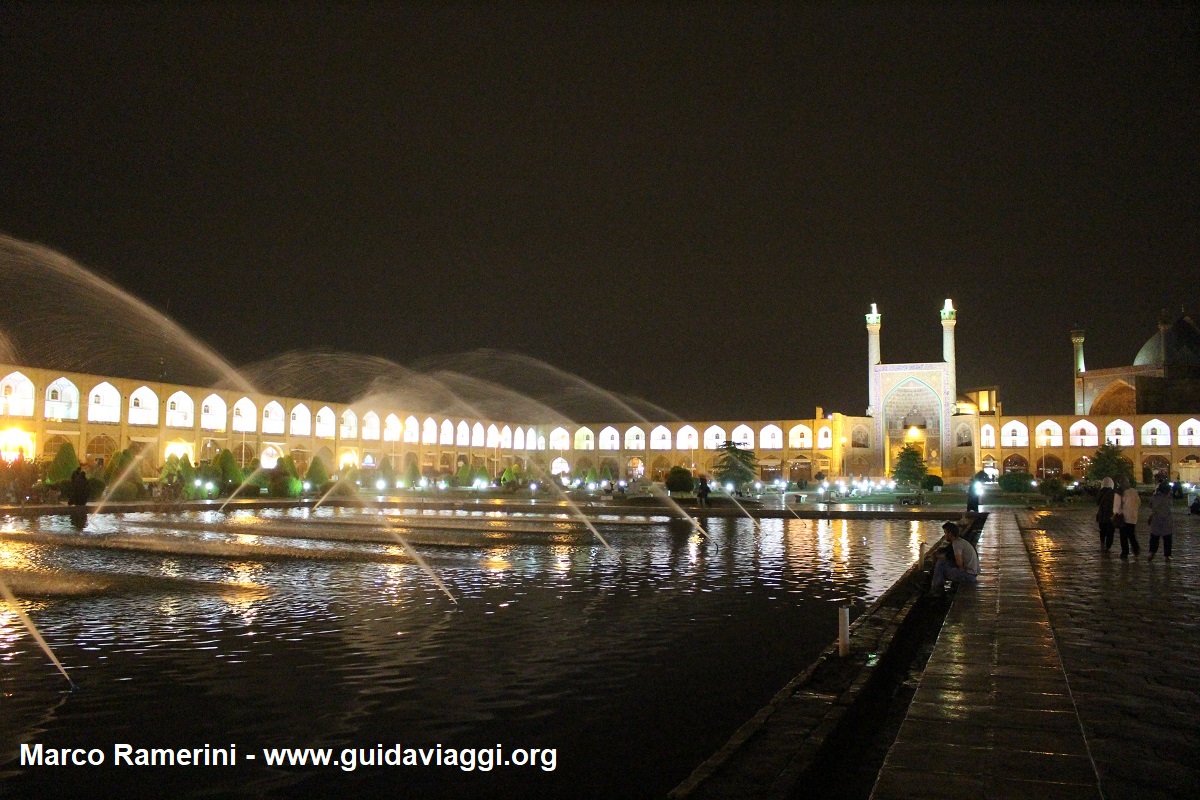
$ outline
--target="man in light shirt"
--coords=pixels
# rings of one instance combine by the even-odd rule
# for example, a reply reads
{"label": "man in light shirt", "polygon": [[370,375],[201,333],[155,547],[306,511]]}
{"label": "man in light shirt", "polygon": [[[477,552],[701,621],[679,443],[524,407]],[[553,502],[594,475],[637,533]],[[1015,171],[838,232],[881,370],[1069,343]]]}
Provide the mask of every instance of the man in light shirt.
{"label": "man in light shirt", "polygon": [[979,571],[979,565],[977,553],[971,543],[960,537],[959,526],[952,522],[947,522],[942,526],[951,550],[936,562],[930,590],[931,595],[941,595],[945,580],[975,584]]}

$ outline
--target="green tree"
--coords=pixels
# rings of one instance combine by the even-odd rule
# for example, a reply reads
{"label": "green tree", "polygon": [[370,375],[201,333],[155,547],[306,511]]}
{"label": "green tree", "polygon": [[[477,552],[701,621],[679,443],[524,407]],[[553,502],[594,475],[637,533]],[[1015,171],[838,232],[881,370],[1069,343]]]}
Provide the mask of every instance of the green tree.
{"label": "green tree", "polygon": [[593,467],[587,471],[585,478],[585,483],[595,484],[599,485],[599,477],[596,469]]}
{"label": "green tree", "polygon": [[313,489],[317,489],[329,482],[330,478],[323,460],[319,457],[314,457],[312,461],[309,465],[304,479],[309,483]]}
{"label": "green tree", "polygon": [[385,480],[389,487],[393,486],[396,478],[396,473],[390,457],[384,456],[381,460],[378,469],[379,477]]}
{"label": "green tree", "polygon": [[463,487],[467,487],[471,485],[473,480],[473,472],[469,464],[465,461],[460,464],[455,477],[455,482],[457,486]]}
{"label": "green tree", "polygon": [[73,445],[67,441],[58,451],[55,457],[48,467],[45,480],[47,484],[58,484],[68,481],[75,470],[80,465]]}
{"label": "green tree", "polygon": [[1133,482],[1133,473],[1131,465],[1123,456],[1121,447],[1107,442],[1099,448],[1091,458],[1087,467],[1087,478],[1092,481],[1100,481],[1107,477],[1119,483],[1120,479],[1124,477]]}
{"label": "green tree", "polygon": [[665,480],[665,486],[669,493],[684,493],[691,492],[695,487],[695,481],[690,470],[681,466],[674,466],[669,471]]}
{"label": "green tree", "polygon": [[613,481],[613,477],[609,466],[605,464],[602,469],[599,476],[601,481],[607,481],[611,484]]}
{"label": "green tree", "polygon": [[944,486],[944,481],[940,476],[932,474],[925,474],[921,480],[921,488],[927,491],[934,491],[935,488]]}
{"label": "green tree", "polygon": [[905,445],[898,453],[894,467],[892,477],[897,483],[918,486],[928,471],[921,448],[911,443]]}
{"label": "green tree", "polygon": [[480,481],[490,486],[491,482],[491,477],[486,467],[481,465],[473,470],[472,484],[473,486],[475,481]]}
{"label": "green tree", "polygon": [[1063,482],[1056,477],[1050,476],[1040,481],[1037,488],[1040,493],[1052,501],[1063,501],[1066,495],[1066,490]]}
{"label": "green tree", "polygon": [[1008,472],[999,476],[998,483],[1001,490],[1007,493],[1022,493],[1031,491],[1033,488],[1033,476],[1026,472]]}
{"label": "green tree", "polygon": [[420,471],[415,461],[410,461],[405,468],[404,479],[405,485],[411,488],[415,488],[419,486],[422,478]]}
{"label": "green tree", "polygon": [[718,459],[714,469],[714,476],[723,485],[732,484],[736,489],[740,489],[756,480],[758,475],[757,462],[754,451],[739,448],[735,442],[726,441],[720,445]]}
{"label": "green tree", "polygon": [[113,454],[104,469],[104,480],[107,486],[108,499],[119,501],[140,499],[146,496],[146,492],[140,469],[135,465],[136,457],[130,450],[126,449]]}
{"label": "green tree", "polygon": [[515,480],[515,475],[511,465],[505,468],[501,475],[500,480],[501,485],[507,485]]}

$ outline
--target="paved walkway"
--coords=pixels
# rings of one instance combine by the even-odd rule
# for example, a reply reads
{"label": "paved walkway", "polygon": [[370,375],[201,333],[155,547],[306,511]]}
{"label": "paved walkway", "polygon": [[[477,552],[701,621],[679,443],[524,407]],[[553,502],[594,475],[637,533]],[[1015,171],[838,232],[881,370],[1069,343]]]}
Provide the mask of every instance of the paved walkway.
{"label": "paved walkway", "polygon": [[1200,550],[1194,547],[1200,520],[1177,515],[1174,563],[1146,562],[1145,540],[1141,560],[1122,561],[1116,553],[1101,555],[1089,512],[1028,512],[993,511],[980,539],[981,577],[978,585],[958,592],[905,720],[881,770],[872,797],[881,800],[901,798],[1105,798],[1113,800],[1191,796],[1200,781]]}
{"label": "paved walkway", "polygon": [[1107,799],[1200,797],[1200,546],[1200,519],[1176,511],[1173,561],[1165,562],[1161,549],[1154,561],[1148,561],[1148,526],[1144,510],[1140,526],[1141,557],[1121,560],[1117,542],[1108,555],[1102,555],[1090,513],[1024,514],[1020,521],[1038,580],[1104,794]]}

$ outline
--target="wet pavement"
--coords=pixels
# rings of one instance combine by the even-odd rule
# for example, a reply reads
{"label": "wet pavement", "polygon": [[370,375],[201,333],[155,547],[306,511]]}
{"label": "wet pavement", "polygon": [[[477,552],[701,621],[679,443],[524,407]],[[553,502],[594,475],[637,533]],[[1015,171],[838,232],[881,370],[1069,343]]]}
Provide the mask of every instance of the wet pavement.
{"label": "wet pavement", "polygon": [[977,586],[958,590],[911,706],[872,792],[873,799],[958,797],[997,798],[1165,798],[1190,796],[1200,780],[1200,578],[1194,541],[1200,533],[1200,519],[1177,513],[1174,560],[1148,562],[1145,532],[1141,558],[1119,559],[1119,548],[1102,555],[1089,510],[991,514],[980,540],[981,577]]}

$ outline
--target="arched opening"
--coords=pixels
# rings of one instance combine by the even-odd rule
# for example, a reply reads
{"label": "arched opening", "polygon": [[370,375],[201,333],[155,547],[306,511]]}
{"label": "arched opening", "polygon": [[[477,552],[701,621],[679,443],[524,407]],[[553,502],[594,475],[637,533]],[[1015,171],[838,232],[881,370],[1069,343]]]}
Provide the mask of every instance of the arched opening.
{"label": "arched opening", "polygon": [[117,451],[117,444],[114,439],[106,435],[99,435],[89,439],[86,449],[85,458],[86,462],[95,467],[100,467],[107,463]]}
{"label": "arched opening", "polygon": [[1089,413],[1093,415],[1128,415],[1136,413],[1136,392],[1131,385],[1122,380],[1116,380],[1105,388],[1092,402]]}
{"label": "arched opening", "polygon": [[57,455],[60,449],[70,443],[66,437],[59,435],[55,435],[48,438],[43,448],[43,458],[51,462]]}
{"label": "arched opening", "polygon": [[666,475],[671,467],[670,461],[664,455],[658,455],[653,461],[651,465],[651,480],[662,483],[661,482],[665,481]]}
{"label": "arched opening", "polygon": [[754,449],[754,434],[752,429],[743,423],[734,428],[731,434],[731,440],[740,448],[748,450]]}
{"label": "arched opening", "polygon": [[203,400],[201,410],[201,430],[222,432],[226,430],[227,418],[227,406],[225,402],[219,395],[211,394]]}
{"label": "arched opening", "polygon": [[626,466],[626,476],[628,480],[637,480],[643,477],[645,470],[645,465],[642,459],[637,457],[633,457],[628,459]]}
{"label": "arched opening", "polygon": [[513,436],[513,450],[525,450],[525,436],[524,429],[517,427]]}
{"label": "arched opening", "polygon": [[383,439],[386,442],[399,442],[404,432],[404,427],[397,415],[393,414],[389,414],[384,420]]}
{"label": "arched opening", "polygon": [[1045,420],[1037,425],[1035,429],[1035,441],[1038,447],[1061,447],[1063,442],[1062,429],[1060,425],[1051,420]]}
{"label": "arched opening", "polygon": [[276,446],[268,444],[263,449],[259,461],[261,469],[270,470],[275,468],[282,455]]}
{"label": "arched opening", "polygon": [[290,415],[290,435],[307,437],[311,435],[312,429],[312,416],[310,411],[305,404],[298,404],[292,408]]}
{"label": "arched opening", "polygon": [[128,421],[129,425],[146,426],[158,426],[158,397],[148,386],[141,386],[131,394],[128,415]]}
{"label": "arched opening", "polygon": [[1155,484],[1161,481],[1171,479],[1171,464],[1167,457],[1159,454],[1153,454],[1145,457],[1142,463],[1142,483]]}
{"label": "arched opening", "polygon": [[699,436],[694,426],[686,425],[679,429],[676,439],[678,450],[693,450],[699,448]]}
{"label": "arched opening", "polygon": [[[315,414],[314,426],[315,436],[319,438],[332,439],[336,437],[336,415],[332,409],[328,406],[324,406]],[[331,467],[333,462],[332,453],[329,462],[323,462],[323,466]]]}
{"label": "arched opening", "polygon": [[270,401],[263,407],[262,424],[262,431],[264,434],[283,435],[286,427],[284,407],[276,401]]}
{"label": "arched opening", "polygon": [[486,439],[485,430],[481,422],[476,422],[472,427],[470,446],[474,448],[484,448]]}
{"label": "arched opening", "polygon": [[1170,427],[1160,420],[1156,419],[1152,419],[1144,424],[1141,429],[1141,439],[1143,446],[1170,446],[1171,440]]}
{"label": "arched opening", "polygon": [[799,456],[788,461],[788,480],[795,484],[802,485],[813,480],[812,462],[807,456]]}
{"label": "arched opening", "polygon": [[969,447],[973,446],[973,441],[972,430],[970,426],[966,424],[958,424],[955,435],[955,447]]}
{"label": "arched opening", "polygon": [[1048,455],[1038,458],[1037,465],[1037,478],[1042,479],[1049,477],[1058,477],[1062,475],[1063,471],[1063,463],[1061,459],[1054,455]]}
{"label": "arched opening", "polygon": [[51,383],[47,389],[44,416],[48,420],[77,420],[79,416],[79,410],[80,392],[74,383],[65,377],[60,377]]}
{"label": "arched opening", "polygon": [[652,430],[650,434],[650,450],[671,450],[672,436],[671,431],[665,426],[659,425]]}
{"label": "arched opening", "polygon": [[165,425],[170,428],[189,429],[194,426],[194,403],[191,397],[183,391],[178,391],[168,397],[165,418]]}
{"label": "arched opening", "polygon": [[31,380],[18,371],[9,374],[0,380],[0,415],[32,417],[34,409],[35,388]]}
{"label": "arched opening", "polygon": [[604,450],[614,451],[620,449],[620,437],[619,433],[615,427],[609,426],[601,430],[599,437],[599,449]]}
{"label": "arched opening", "polygon": [[574,446],[576,450],[592,450],[594,447],[594,436],[592,430],[586,427],[582,427],[575,431],[574,440]]}
{"label": "arched opening", "polygon": [[[341,416],[340,435],[341,439],[353,439],[358,438],[358,422],[357,415],[350,409],[346,409]],[[357,456],[354,463],[357,464]]]}
{"label": "arched opening", "polygon": [[551,467],[551,474],[557,476],[569,476],[570,472],[570,466],[566,459],[562,457],[558,457],[553,460]]}
{"label": "arched opening", "polygon": [[1078,420],[1069,428],[1069,442],[1072,447],[1099,447],[1099,438],[1097,426],[1087,420]]}
{"label": "arched opening", "polygon": [[363,440],[376,441],[380,440],[381,436],[380,418],[374,411],[368,411],[363,415],[362,422],[361,436]]}
{"label": "arched opening", "polygon": [[1005,448],[1027,447],[1029,443],[1028,434],[1028,429],[1024,423],[1016,420],[1012,420],[1003,425],[1001,429],[1001,446]]}
{"label": "arched opening", "polygon": [[798,424],[789,429],[789,447],[793,449],[812,449],[812,445],[813,437],[811,428],[802,424]]}
{"label": "arched opening", "polygon": [[102,382],[93,388],[89,393],[88,413],[87,417],[89,422],[98,423],[110,423],[115,424],[120,422],[121,396],[117,389],[108,382]]}
{"label": "arched opening", "polygon": [[486,446],[490,449],[494,449],[500,446],[500,432],[495,424],[490,424],[487,429],[486,436]]}
{"label": "arched opening", "polygon": [[1105,438],[1107,443],[1114,444],[1121,447],[1132,447],[1134,444],[1134,431],[1132,425],[1118,418],[1105,427]]}
{"label": "arched opening", "polygon": [[458,423],[455,445],[459,447],[469,447],[471,442],[470,426],[465,420]]}
{"label": "arched opening", "polygon": [[501,449],[508,450],[516,449],[513,444],[513,431],[507,424],[500,430],[500,445]]}
{"label": "arched opening", "polygon": [[709,450],[717,450],[727,439],[726,431],[721,427],[716,425],[712,425],[704,431],[703,440],[704,449]]}
{"label": "arched opening", "polygon": [[435,420],[431,418],[427,418],[424,422],[422,428],[421,443],[429,445],[437,444],[438,440],[438,426]]}
{"label": "arched opening", "polygon": [[759,443],[760,449],[769,450],[779,450],[783,448],[783,434],[782,430],[779,426],[772,424],[768,424],[761,429],[759,433]]}
{"label": "arched opening", "polygon": [[243,397],[236,402],[233,407],[233,415],[232,428],[234,432],[252,433],[256,431],[257,425],[257,407],[249,398]]}
{"label": "arched opening", "polygon": [[832,449],[833,440],[831,428],[823,426],[817,431],[817,449],[822,450]]}
{"label": "arched opening", "polygon": [[634,426],[627,429],[625,433],[625,449],[630,450],[645,450],[646,448],[644,431],[640,427]]}
{"label": "arched opening", "polygon": [[419,422],[416,417],[411,415],[405,419],[403,433],[403,441],[406,443],[416,443],[420,442],[421,436],[421,427]]}
{"label": "arched opening", "polygon": [[995,429],[993,425],[989,424],[983,424],[980,429],[980,439],[982,448],[996,448],[995,433]]}
{"label": "arched opening", "polygon": [[570,437],[568,431],[562,427],[556,427],[550,432],[548,441],[551,450],[564,451],[570,449]]}
{"label": "arched opening", "polygon": [[1004,459],[1003,466],[1004,473],[1028,473],[1028,461],[1022,456],[1018,454],[1012,454]]}

